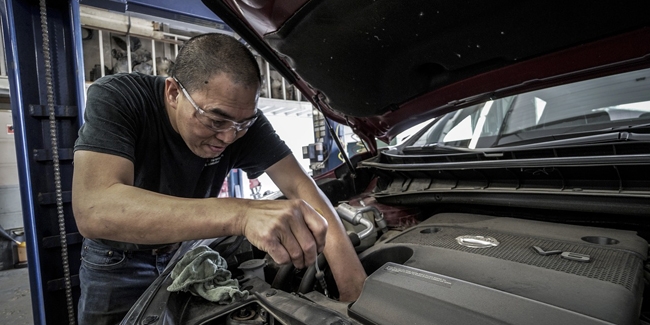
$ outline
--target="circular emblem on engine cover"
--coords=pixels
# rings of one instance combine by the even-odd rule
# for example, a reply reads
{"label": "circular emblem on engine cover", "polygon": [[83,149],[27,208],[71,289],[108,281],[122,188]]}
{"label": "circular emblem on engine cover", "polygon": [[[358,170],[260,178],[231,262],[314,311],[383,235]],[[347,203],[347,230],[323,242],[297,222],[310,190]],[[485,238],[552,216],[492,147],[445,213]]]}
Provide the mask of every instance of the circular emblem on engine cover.
{"label": "circular emblem on engine cover", "polygon": [[495,247],[499,245],[499,243],[496,239],[492,237],[473,235],[464,235],[456,238],[456,240],[460,245],[472,248],[484,248]]}

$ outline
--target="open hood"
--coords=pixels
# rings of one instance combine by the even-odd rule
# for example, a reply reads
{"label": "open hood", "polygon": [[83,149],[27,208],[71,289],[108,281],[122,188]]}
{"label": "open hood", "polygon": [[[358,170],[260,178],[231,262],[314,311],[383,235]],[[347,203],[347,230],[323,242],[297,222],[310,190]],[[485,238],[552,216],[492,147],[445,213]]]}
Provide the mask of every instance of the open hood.
{"label": "open hood", "polygon": [[348,125],[365,140],[377,138],[386,142],[400,132],[420,122],[453,110],[487,100],[586,78],[650,66],[650,1],[630,0],[621,2],[582,0],[509,1],[355,0],[306,1],[244,0],[202,0],[205,4],[229,25],[331,119]]}

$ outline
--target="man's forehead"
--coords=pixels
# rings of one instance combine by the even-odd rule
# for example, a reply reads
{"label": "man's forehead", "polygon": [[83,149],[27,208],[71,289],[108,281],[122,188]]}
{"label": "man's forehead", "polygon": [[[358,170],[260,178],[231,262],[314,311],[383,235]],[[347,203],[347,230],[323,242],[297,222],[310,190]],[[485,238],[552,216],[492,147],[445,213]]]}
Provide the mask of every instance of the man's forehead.
{"label": "man's forehead", "polygon": [[257,100],[259,97],[259,87],[252,87],[236,82],[229,74],[222,73],[213,76],[209,79],[213,82],[204,85],[197,92],[201,94],[199,100],[204,105],[198,104],[207,114],[230,119],[242,119],[241,114],[247,114],[245,118],[252,117],[257,106]]}

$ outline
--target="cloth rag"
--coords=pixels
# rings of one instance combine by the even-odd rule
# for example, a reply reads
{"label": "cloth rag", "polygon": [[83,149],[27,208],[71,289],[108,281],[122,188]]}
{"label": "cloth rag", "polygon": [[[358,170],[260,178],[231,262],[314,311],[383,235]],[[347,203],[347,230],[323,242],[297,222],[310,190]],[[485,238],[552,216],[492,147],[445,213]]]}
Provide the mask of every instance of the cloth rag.
{"label": "cloth rag", "polygon": [[227,270],[227,262],[220,254],[207,246],[202,245],[194,248],[186,253],[174,267],[171,274],[173,281],[167,290],[171,292],[182,291],[188,291],[195,295],[203,298],[223,305],[248,298],[249,291],[239,289],[238,281],[231,278],[231,272]]}

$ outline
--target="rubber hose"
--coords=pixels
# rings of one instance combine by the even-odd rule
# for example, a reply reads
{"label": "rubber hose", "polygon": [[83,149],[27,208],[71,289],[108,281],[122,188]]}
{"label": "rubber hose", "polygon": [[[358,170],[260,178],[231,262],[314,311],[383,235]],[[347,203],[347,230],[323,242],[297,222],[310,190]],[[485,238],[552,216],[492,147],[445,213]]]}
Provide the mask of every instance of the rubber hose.
{"label": "rubber hose", "polygon": [[[314,285],[316,278],[316,269],[314,265],[310,265],[306,271],[300,284],[298,291],[300,293],[307,293],[313,290]],[[319,254],[317,258],[317,262],[320,269],[324,269],[327,262],[325,258],[324,254]]]}
{"label": "rubber hose", "polygon": [[290,285],[291,275],[294,269],[293,265],[289,263],[281,266],[273,280],[271,287],[277,289],[286,291],[290,291]]}

